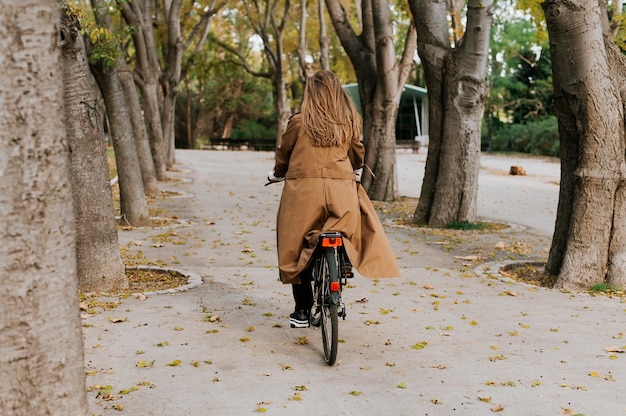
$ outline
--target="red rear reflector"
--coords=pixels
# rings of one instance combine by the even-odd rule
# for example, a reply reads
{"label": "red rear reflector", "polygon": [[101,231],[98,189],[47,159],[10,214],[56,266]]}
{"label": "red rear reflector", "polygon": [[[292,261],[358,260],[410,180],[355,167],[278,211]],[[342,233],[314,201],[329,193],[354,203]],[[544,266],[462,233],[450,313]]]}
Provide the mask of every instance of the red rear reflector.
{"label": "red rear reflector", "polygon": [[322,238],[322,247],[338,247],[342,246],[342,239],[340,238]]}
{"label": "red rear reflector", "polygon": [[340,289],[340,282],[330,282],[330,290],[333,292],[338,292]]}

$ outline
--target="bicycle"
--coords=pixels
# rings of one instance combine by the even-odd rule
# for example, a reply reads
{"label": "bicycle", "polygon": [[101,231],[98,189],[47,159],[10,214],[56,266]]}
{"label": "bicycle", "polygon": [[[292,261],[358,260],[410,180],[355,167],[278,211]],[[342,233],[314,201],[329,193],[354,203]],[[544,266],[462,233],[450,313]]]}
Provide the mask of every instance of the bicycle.
{"label": "bicycle", "polygon": [[[325,362],[331,366],[336,362],[338,346],[338,318],[345,320],[346,314],[345,305],[342,301],[341,296],[342,289],[347,283],[347,279],[353,277],[352,266],[345,251],[343,243],[343,237],[342,232],[328,231],[320,234],[312,259],[312,271],[313,297],[314,303],[312,308],[316,313],[309,318],[309,325],[321,328]],[[270,180],[264,186],[268,186],[281,180]]]}
{"label": "bicycle", "polygon": [[324,232],[319,237],[318,244],[314,253],[312,277],[314,306],[315,313],[311,318],[311,325],[321,327],[325,363],[332,366],[337,359],[338,341],[338,318],[346,319],[346,309],[341,297],[342,289],[347,283],[347,279],[353,277],[352,268],[344,249],[343,242],[343,235],[339,232]]}

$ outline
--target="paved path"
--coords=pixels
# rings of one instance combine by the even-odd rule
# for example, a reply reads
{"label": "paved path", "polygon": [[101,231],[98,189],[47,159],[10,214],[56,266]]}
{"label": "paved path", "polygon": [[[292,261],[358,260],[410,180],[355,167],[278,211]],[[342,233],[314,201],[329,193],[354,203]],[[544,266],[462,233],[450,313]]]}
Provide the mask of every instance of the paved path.
{"label": "paved path", "polygon": [[[175,215],[192,223],[174,228],[120,231],[120,243],[133,253],[200,276],[205,283],[186,292],[121,299],[121,304],[84,320],[85,357],[91,409],[96,415],[243,415],[258,412],[273,415],[489,415],[495,413],[516,416],[578,414],[589,416],[626,415],[623,386],[626,381],[626,356],[620,352],[626,347],[626,305],[619,299],[562,293],[509,281],[496,274],[482,273],[410,227],[388,227],[388,235],[402,271],[402,278],[373,280],[357,276],[345,293],[348,317],[340,323],[340,345],[337,365],[328,368],[322,360],[319,329],[289,329],[286,318],[292,307],[290,288],[277,281],[274,223],[281,186],[263,187],[265,175],[273,165],[271,153],[191,151],[178,151],[178,170],[170,175],[183,180],[161,185],[184,196],[157,199],[163,216]],[[530,175],[525,178],[505,176],[509,166],[518,160],[484,157],[480,191],[483,196],[496,189],[494,200],[481,199],[480,216],[526,224],[505,238],[525,239],[535,232],[549,236],[554,213],[558,165],[529,159],[521,163]],[[398,156],[401,193],[418,197],[423,155]],[[98,386],[109,386],[116,399],[107,401],[97,397]],[[542,206],[532,201],[544,190],[551,198],[539,196]]]}

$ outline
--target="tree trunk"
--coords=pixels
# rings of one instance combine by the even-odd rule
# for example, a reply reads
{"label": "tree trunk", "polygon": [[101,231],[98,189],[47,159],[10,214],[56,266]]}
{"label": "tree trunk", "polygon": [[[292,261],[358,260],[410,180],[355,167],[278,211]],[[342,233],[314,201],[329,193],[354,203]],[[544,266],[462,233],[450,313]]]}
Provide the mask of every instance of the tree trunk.
{"label": "tree trunk", "polygon": [[148,206],[146,200],[135,144],[133,138],[133,132],[129,117],[124,94],[115,68],[104,69],[102,64],[97,62],[89,64],[102,93],[111,125],[110,135],[113,143],[119,179],[121,223],[136,226],[144,226],[150,223]]}
{"label": "tree trunk", "polygon": [[136,55],[135,80],[141,92],[146,127],[148,134],[157,180],[162,181],[167,180],[166,165],[166,145],[164,141],[161,116],[161,107],[159,93],[159,78],[161,73],[152,25],[152,1],[142,1],[134,0],[121,3],[123,17],[128,25],[135,28],[132,35]]}
{"label": "tree trunk", "polygon": [[182,0],[172,0],[169,6],[169,10],[166,9],[167,23],[167,45],[166,66],[163,72],[162,83],[164,93],[163,98],[162,124],[165,149],[166,167],[169,169],[173,167],[175,163],[175,106],[179,88],[182,60],[183,48],[180,17]]}
{"label": "tree trunk", "polygon": [[128,113],[132,127],[136,150],[146,196],[155,196],[158,192],[157,177],[154,162],[151,151],[150,142],[143,117],[138,95],[131,70],[121,55],[118,60],[118,74],[127,105]]}
{"label": "tree trunk", "polygon": [[416,46],[416,35],[415,28],[412,24],[407,33],[402,56],[399,60],[396,55],[393,30],[390,13],[390,6],[388,0],[364,0],[361,7],[362,31],[360,35],[356,35],[343,7],[338,0],[325,0],[335,30],[356,72],[363,115],[363,140],[367,149],[366,163],[372,170],[375,177],[364,171],[363,185],[371,199],[389,201],[397,198],[397,179],[395,151],[395,125],[399,103],[404,84],[413,66],[413,56]]}
{"label": "tree trunk", "polygon": [[550,39],[553,68],[553,80],[561,146],[561,185],[555,230],[546,269],[549,274],[558,275],[556,286],[568,290],[586,290],[595,284],[607,281],[624,288],[625,280],[625,239],[624,184],[625,142],[624,109],[625,61],[610,38],[605,4],[591,0],[574,1],[552,0],[543,4]]}
{"label": "tree trunk", "polygon": [[98,102],[97,87],[89,69],[83,39],[80,34],[80,25],[75,15],[67,15],[64,10],[61,29],[65,113],[67,135],[71,159],[70,168],[76,227],[77,268],[79,281],[79,289],[84,292],[111,292],[127,288],[128,284],[120,252],[107,163],[102,118],[98,110]]}
{"label": "tree trunk", "polygon": [[[150,147],[150,143],[139,100],[132,73],[127,63],[120,48],[118,46],[117,72],[125,98],[133,133],[134,140],[144,188],[144,193],[149,196],[153,196],[157,194],[157,177],[154,163]],[[92,0],[91,2],[97,24],[113,33],[114,29],[110,17],[102,0]]]}
{"label": "tree trunk", "polygon": [[72,202],[68,148],[63,117],[63,90],[58,28],[60,23],[59,4],[57,0],[25,0],[18,2],[4,2],[0,10],[0,23],[4,36],[0,36],[0,74],[0,102],[4,104],[0,116],[0,238],[0,386],[0,414],[20,416],[87,415],[88,411],[85,387],[83,346],[77,294],[75,229]]}
{"label": "tree trunk", "polygon": [[327,31],[324,0],[318,0],[318,9],[320,29],[319,37],[320,53],[320,64],[322,70],[330,70],[329,49],[329,41]]}
{"label": "tree trunk", "polygon": [[[142,112],[138,96],[131,71],[123,56],[122,50],[118,46],[117,69],[117,73],[124,95],[132,128],[133,136],[144,189],[145,195],[152,196],[156,195],[158,191],[156,182],[157,180],[155,167],[150,148],[150,144],[145,124],[143,120]],[[94,13],[95,19],[99,27],[103,27],[111,32],[114,30],[110,17],[102,0],[92,0],[91,2]]]}
{"label": "tree trunk", "polygon": [[467,16],[467,26],[463,39],[452,50],[448,28],[446,3],[423,0],[410,0],[410,7],[416,23],[418,34],[418,48],[424,69],[428,91],[429,109],[429,145],[424,177],[418,206],[413,217],[416,223],[426,223],[431,227],[444,227],[453,222],[472,222],[476,220],[481,128],[486,92],[486,70],[493,9],[493,2],[469,1]]}

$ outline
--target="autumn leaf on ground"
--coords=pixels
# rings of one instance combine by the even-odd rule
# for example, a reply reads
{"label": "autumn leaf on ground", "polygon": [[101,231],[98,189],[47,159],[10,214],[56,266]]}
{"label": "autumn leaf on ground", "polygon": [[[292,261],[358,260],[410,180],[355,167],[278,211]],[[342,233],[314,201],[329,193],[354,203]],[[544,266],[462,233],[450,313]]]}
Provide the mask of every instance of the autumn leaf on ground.
{"label": "autumn leaf on ground", "polygon": [[470,255],[466,256],[454,256],[454,258],[462,260],[476,261],[480,261],[485,260],[485,258],[480,256],[474,255]]}
{"label": "autumn leaf on ground", "polygon": [[500,412],[504,410],[504,407],[500,405],[490,409],[493,412]]}
{"label": "autumn leaf on ground", "polygon": [[148,362],[145,360],[140,360],[136,365],[136,367],[141,368],[149,368],[154,366],[155,360]]}
{"label": "autumn leaf on ground", "polygon": [[128,317],[116,317],[118,318],[109,317],[108,320],[109,322],[114,323],[126,322],[127,318]]}
{"label": "autumn leaf on ground", "polygon": [[309,389],[304,385],[295,385],[297,386],[293,386],[291,389],[295,391],[306,391]]}
{"label": "autumn leaf on ground", "polygon": [[605,352],[616,353],[623,353],[626,351],[622,348],[620,348],[616,346],[609,346],[605,348]]}
{"label": "autumn leaf on ground", "polygon": [[421,349],[425,348],[426,345],[428,345],[428,343],[427,341],[423,341],[416,344],[411,347],[413,349]]}
{"label": "autumn leaf on ground", "polygon": [[177,366],[181,364],[181,360],[177,360],[179,359],[175,360],[167,364],[169,366]]}

